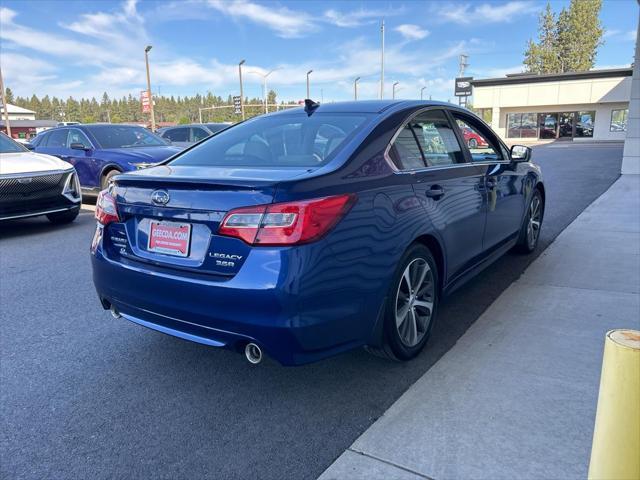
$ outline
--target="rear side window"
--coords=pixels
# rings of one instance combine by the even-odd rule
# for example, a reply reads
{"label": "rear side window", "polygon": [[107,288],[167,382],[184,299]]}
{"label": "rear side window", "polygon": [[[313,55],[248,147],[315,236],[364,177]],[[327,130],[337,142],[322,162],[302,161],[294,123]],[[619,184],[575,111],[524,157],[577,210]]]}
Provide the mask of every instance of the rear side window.
{"label": "rear side window", "polygon": [[455,164],[464,162],[464,155],[453,129],[444,112],[440,110],[429,110],[416,116],[400,131],[389,152],[391,159],[400,170],[408,170],[420,168]]}
{"label": "rear side window", "polygon": [[250,120],[219,133],[179,156],[171,163],[177,165],[271,167],[312,167],[324,165],[331,159],[344,143],[363,127],[370,116],[366,114],[323,114],[318,112],[310,116],[301,112],[296,114],[279,115],[260,117]]}
{"label": "rear side window", "polygon": [[60,129],[58,130],[54,130],[48,134],[47,138],[44,139],[47,147],[56,148],[66,148],[67,144],[67,140],[68,130],[66,129]]}

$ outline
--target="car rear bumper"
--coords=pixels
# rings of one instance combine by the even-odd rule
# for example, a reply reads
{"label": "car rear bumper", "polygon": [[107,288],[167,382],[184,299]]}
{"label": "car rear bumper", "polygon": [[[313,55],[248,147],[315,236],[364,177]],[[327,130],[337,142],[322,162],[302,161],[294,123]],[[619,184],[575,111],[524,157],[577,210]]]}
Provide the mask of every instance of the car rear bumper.
{"label": "car rear bumper", "polygon": [[365,344],[375,321],[375,314],[369,314],[367,309],[373,305],[367,298],[337,295],[322,295],[316,288],[333,289],[330,282],[326,285],[310,285],[303,291],[300,287],[300,273],[295,277],[283,273],[277,266],[289,263],[273,261],[274,251],[260,250],[248,258],[240,273],[231,278],[222,279],[214,275],[209,279],[188,277],[167,269],[161,273],[151,269],[144,263],[115,261],[106,257],[98,241],[92,247],[93,280],[98,294],[105,308],[115,307],[123,317],[133,322],[164,333],[211,346],[222,347],[240,351],[249,342],[256,343],[270,356],[286,366],[312,362]]}

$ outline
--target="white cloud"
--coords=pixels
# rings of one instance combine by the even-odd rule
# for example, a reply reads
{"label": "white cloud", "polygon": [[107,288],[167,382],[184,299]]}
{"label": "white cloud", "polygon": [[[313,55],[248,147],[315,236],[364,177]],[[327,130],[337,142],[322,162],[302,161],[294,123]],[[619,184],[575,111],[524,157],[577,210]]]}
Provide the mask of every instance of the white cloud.
{"label": "white cloud", "polygon": [[395,31],[399,32],[405,39],[410,40],[418,40],[426,38],[430,33],[428,30],[424,29],[417,25],[411,24],[402,24],[395,28]]}
{"label": "white cloud", "polygon": [[347,12],[342,12],[334,9],[330,9],[324,12],[324,19],[329,23],[339,27],[355,27],[367,24],[377,23],[386,17],[399,14],[402,10],[369,10],[362,8],[361,9]]}
{"label": "white cloud", "polygon": [[529,1],[519,0],[515,0],[502,4],[475,3],[473,4],[441,4],[437,11],[437,13],[443,21],[449,21],[461,24],[470,24],[479,25],[485,23],[495,23],[510,22],[519,16],[526,15],[539,12],[541,9],[540,5]]}
{"label": "white cloud", "polygon": [[622,42],[631,41],[635,41],[637,36],[637,30],[624,31],[617,29],[606,29],[603,35],[603,39],[610,39],[614,41]]}
{"label": "white cloud", "polygon": [[264,26],[276,32],[276,34],[284,38],[291,38],[300,37],[307,33],[316,29],[311,17],[306,12],[300,11],[295,11],[285,7],[275,7],[254,3],[247,0],[209,0],[208,5],[220,12],[233,18],[239,19],[242,18]]}

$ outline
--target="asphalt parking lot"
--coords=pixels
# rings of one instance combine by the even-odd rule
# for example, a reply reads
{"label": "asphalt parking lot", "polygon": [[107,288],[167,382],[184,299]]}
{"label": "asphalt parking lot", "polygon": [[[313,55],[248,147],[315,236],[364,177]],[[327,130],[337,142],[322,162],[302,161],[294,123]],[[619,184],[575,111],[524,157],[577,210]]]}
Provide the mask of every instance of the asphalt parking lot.
{"label": "asphalt parking lot", "polygon": [[[455,343],[495,298],[524,270],[534,257],[508,254],[442,304],[438,323],[426,351],[415,360],[407,364],[389,363],[360,350],[304,367],[284,368],[269,360],[254,368],[242,356],[165,336],[111,316],[101,308],[92,286],[88,249],[95,225],[91,212],[85,212],[72,225],[56,228],[43,219],[19,220],[0,226],[0,326],[1,472],[3,478],[199,478],[206,477],[278,479],[287,478],[315,478]],[[537,255],[582,211],[618,178],[622,154],[622,144],[571,146],[552,144],[534,149],[534,158],[543,168],[547,191],[547,210]]]}

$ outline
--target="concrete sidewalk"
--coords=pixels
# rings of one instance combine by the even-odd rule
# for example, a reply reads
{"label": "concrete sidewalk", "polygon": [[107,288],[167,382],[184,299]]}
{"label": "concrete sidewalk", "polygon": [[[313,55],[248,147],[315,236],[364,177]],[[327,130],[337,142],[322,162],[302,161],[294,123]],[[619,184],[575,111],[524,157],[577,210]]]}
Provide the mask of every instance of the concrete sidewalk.
{"label": "concrete sidewalk", "polygon": [[640,328],[640,175],[624,175],[580,215],[525,272],[522,277],[508,288],[460,339],[456,345],[412,386],[400,399],[321,475],[320,479],[443,479],[462,478],[485,479],[585,479],[588,470],[605,332],[613,328]]}

